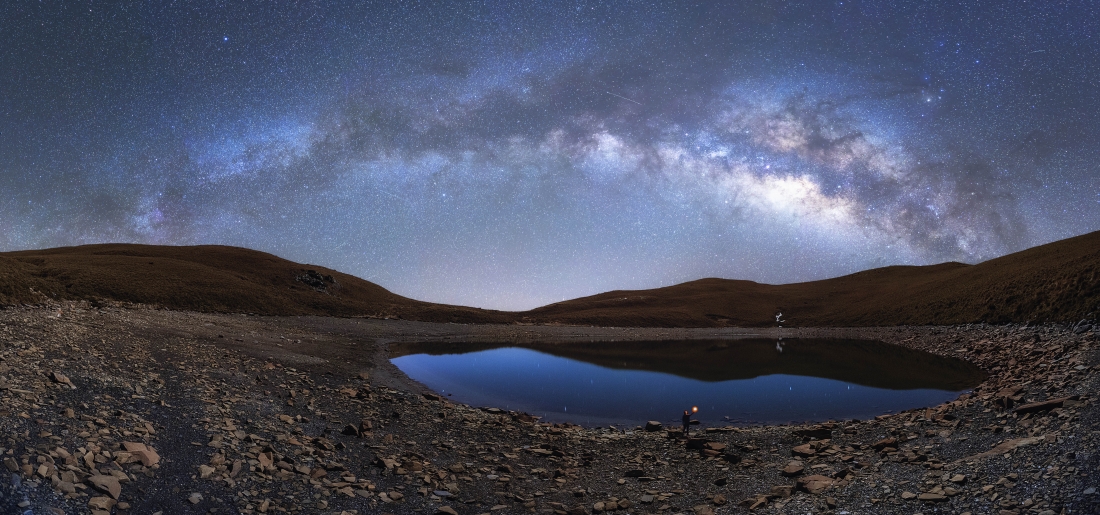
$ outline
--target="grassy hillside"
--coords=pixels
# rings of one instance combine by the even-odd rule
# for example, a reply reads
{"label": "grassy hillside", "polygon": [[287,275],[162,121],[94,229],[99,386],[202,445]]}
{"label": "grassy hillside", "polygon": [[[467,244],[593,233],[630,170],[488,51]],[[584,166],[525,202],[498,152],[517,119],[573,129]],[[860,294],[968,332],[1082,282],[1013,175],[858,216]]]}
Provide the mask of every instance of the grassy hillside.
{"label": "grassy hillside", "polygon": [[402,297],[368,281],[325,268],[291,262],[266,253],[225,246],[182,247],[110,244],[0,253],[0,305],[29,304],[51,299],[113,300],[188,310],[286,315],[374,316],[441,322],[486,323],[542,323],[617,326],[775,326],[775,313],[782,312],[787,326],[859,326],[1076,321],[1100,311],[1100,232],[1093,232],[973,265],[950,263],[922,267],[892,266],[821,281],[781,285],[709,278],[653,290],[615,291],[548,305],[527,312],[513,313],[428,303]]}
{"label": "grassy hillside", "polygon": [[897,266],[874,269],[828,280],[782,285],[766,285],[752,282],[720,279],[705,279],[652,290],[616,291],[544,306],[524,314],[530,321],[578,324],[637,326],[775,326],[775,313],[782,312],[788,326],[857,326],[1066,321],[1077,321],[1100,309],[1100,231],[1029,249],[975,265],[951,263],[920,267]]}
{"label": "grassy hillside", "polygon": [[448,322],[507,322],[511,318],[498,312],[420,302],[397,295],[373,283],[326,268],[296,263],[261,252],[227,246],[198,246],[180,247],[119,244],[102,244],[0,254],[0,303],[13,304],[40,301],[46,296],[58,299],[109,300],[208,312],[237,312],[276,315],[384,316]]}

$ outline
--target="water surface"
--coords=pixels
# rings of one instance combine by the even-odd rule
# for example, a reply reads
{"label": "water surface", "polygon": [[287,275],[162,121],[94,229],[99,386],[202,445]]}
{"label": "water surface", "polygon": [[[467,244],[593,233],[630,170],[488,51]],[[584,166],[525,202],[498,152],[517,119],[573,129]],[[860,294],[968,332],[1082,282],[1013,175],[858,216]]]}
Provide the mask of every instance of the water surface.
{"label": "water surface", "polygon": [[865,418],[906,409],[935,405],[954,398],[985,379],[980,369],[966,362],[878,342],[855,340],[790,339],[786,340],[737,340],[539,344],[522,347],[504,347],[481,344],[394,344],[391,349],[393,363],[412,378],[457,402],[527,412],[551,421],[566,421],[589,426],[612,424],[636,425],[650,419],[676,425],[684,408],[699,406],[697,418],[707,425],[773,423]]}

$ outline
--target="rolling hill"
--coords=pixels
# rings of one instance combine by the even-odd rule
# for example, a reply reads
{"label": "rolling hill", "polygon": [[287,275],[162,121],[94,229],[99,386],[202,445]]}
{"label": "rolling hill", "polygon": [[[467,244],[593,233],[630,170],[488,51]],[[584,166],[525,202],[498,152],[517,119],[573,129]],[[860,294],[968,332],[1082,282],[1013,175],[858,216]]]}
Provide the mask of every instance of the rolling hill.
{"label": "rolling hill", "polygon": [[299,264],[261,252],[227,246],[156,246],[125,244],[106,244],[0,253],[0,305],[33,304],[50,299],[124,302],[195,311],[291,315],[364,316],[438,322],[568,324],[572,325],[698,327],[717,326],[774,327],[776,313],[781,312],[787,326],[862,326],[1075,321],[1100,313],[1100,231],[1032,248],[975,265],[949,263],[927,266],[891,266],[820,281],[779,285],[711,278],[650,290],[614,291],[553,304],[525,312],[505,312],[430,303],[402,297],[368,281],[317,266]]}
{"label": "rolling hill", "polygon": [[652,290],[615,291],[548,305],[524,314],[530,320],[568,324],[640,326],[775,326],[775,313],[782,312],[788,326],[873,326],[1027,322],[1074,322],[1100,311],[1100,231],[1021,251],[975,265],[949,263],[927,266],[891,266],[820,281],[779,285],[710,278]]}
{"label": "rolling hill", "polygon": [[267,315],[307,315],[388,317],[440,322],[487,323],[506,323],[512,320],[511,314],[478,309],[421,302],[397,295],[376,284],[326,268],[295,263],[266,253],[228,246],[157,246],[126,244],[100,244],[0,254],[0,305],[38,303],[48,298],[62,300],[115,301],[194,311],[248,313]]}

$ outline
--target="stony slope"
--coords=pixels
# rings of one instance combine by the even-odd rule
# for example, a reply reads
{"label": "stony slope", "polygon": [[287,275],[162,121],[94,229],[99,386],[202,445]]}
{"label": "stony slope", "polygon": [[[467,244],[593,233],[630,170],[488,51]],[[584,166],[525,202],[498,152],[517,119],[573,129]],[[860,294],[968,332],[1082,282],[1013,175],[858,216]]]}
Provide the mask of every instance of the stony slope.
{"label": "stony slope", "polygon": [[[744,335],[743,329],[659,329],[445,324],[313,317],[263,317],[90,307],[86,302],[0,310],[0,513],[185,514],[320,514],[469,515],[527,513],[563,515],[632,514],[880,514],[947,513],[1055,515],[1099,512],[1100,415],[1095,398],[1100,385],[1099,334],[1084,327],[994,326],[854,329],[783,329],[795,337],[869,338],[950,357],[965,357],[991,374],[987,382],[952,402],[866,420],[790,426],[732,427],[704,424],[686,440],[677,430],[645,432],[640,428],[585,428],[534,420],[524,414],[462,405],[418,389],[387,362],[383,341],[538,341],[551,343]],[[763,329],[757,336],[774,336],[776,329]]]}

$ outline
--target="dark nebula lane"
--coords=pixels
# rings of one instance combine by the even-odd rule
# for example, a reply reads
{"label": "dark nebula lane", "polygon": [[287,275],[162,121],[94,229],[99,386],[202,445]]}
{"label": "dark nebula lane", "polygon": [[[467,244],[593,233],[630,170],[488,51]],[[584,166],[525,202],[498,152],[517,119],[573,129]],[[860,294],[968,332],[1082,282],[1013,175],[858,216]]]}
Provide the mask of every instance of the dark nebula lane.
{"label": "dark nebula lane", "polygon": [[975,262],[1100,228],[1100,7],[1094,2],[974,4],[890,1],[778,2],[465,2],[459,3],[351,2],[36,2],[17,0],[0,6],[0,251],[101,242],[240,245],[352,273],[414,299],[516,310],[614,289],[649,288],[712,276],[780,283],[814,280],[883,265]]}

